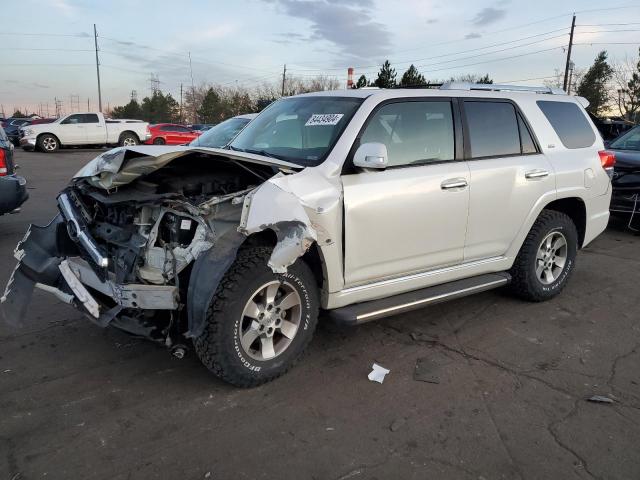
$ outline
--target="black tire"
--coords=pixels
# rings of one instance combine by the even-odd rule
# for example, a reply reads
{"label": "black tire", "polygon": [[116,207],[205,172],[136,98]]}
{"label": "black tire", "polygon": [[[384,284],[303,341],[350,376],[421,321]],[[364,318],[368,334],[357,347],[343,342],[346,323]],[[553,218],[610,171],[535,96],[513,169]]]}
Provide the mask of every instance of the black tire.
{"label": "black tire", "polygon": [[[565,287],[574,269],[578,245],[578,234],[574,223],[567,215],[557,211],[543,210],[532,227],[522,246],[510,271],[512,278],[510,288],[513,293],[519,297],[530,301],[539,302],[553,298]],[[543,241],[554,232],[561,234],[566,241],[566,259],[563,267],[552,282],[545,284],[541,278],[536,274],[536,268],[542,260],[537,260],[537,255]]]}
{"label": "black tire", "polygon": [[118,144],[120,146],[132,146],[137,145],[140,143],[138,137],[134,134],[130,132],[125,132],[120,135],[120,136]]}
{"label": "black tire", "polygon": [[[289,267],[286,274],[275,275],[267,265],[272,249],[265,247],[249,247],[240,251],[234,263],[225,275],[219,285],[208,310],[208,317],[204,332],[194,340],[195,351],[203,364],[218,377],[238,387],[253,387],[270,381],[286,373],[299,359],[311,340],[317,324],[319,301],[315,279],[309,267],[301,259]],[[249,356],[240,341],[241,330],[248,317],[243,317],[244,307],[261,286],[275,280],[286,282],[288,288],[295,289],[301,301],[298,329],[287,347],[274,358],[263,360],[256,359]]]}
{"label": "black tire", "polygon": [[47,153],[53,153],[59,150],[60,146],[60,142],[54,135],[50,134],[44,134],[37,138],[37,145],[40,151]]}
{"label": "black tire", "polygon": [[166,143],[164,139],[160,137],[158,137],[154,139],[153,142],[154,145],[164,145]]}

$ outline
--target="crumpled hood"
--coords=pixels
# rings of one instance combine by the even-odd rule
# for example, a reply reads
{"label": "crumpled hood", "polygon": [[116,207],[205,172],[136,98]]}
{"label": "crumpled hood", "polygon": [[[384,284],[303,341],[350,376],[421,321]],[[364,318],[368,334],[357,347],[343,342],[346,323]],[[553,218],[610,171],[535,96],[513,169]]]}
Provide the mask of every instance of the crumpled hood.
{"label": "crumpled hood", "polygon": [[74,179],[85,178],[92,186],[106,190],[127,184],[142,176],[147,175],[163,167],[176,158],[194,153],[202,153],[213,156],[224,157],[234,160],[279,167],[285,170],[299,170],[303,168],[299,165],[260,155],[217,148],[182,146],[138,146],[134,147],[119,147],[103,153],[89,162],[79,171],[74,175]]}

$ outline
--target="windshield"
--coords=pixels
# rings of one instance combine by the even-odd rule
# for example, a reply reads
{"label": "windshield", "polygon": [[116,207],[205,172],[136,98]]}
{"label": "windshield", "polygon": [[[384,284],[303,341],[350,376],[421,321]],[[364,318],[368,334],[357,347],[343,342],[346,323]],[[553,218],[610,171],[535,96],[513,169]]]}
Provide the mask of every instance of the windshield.
{"label": "windshield", "polygon": [[626,133],[614,141],[610,144],[610,148],[622,150],[631,150],[640,151],[640,125],[630,130]]}
{"label": "windshield", "polygon": [[305,166],[314,166],[320,164],[326,157],[355,112],[362,102],[362,98],[309,96],[288,98],[276,102],[267,108],[234,139],[228,147],[232,149],[269,156]]}
{"label": "windshield", "polygon": [[191,146],[198,146],[216,148],[220,148],[227,145],[250,120],[245,118],[231,118],[207,130],[201,135],[189,144]]}

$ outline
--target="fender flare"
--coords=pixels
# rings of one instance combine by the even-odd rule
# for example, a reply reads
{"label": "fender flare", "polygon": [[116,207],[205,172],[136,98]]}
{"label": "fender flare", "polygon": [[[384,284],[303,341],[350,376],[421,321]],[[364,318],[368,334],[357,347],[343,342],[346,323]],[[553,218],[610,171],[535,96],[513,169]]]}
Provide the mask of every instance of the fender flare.
{"label": "fender flare", "polygon": [[239,232],[235,229],[231,229],[216,240],[215,246],[198,257],[193,266],[190,276],[187,294],[188,329],[184,336],[188,338],[196,338],[203,333],[207,318],[207,311],[220,282],[235,260],[237,255],[237,251],[247,238],[244,234]]}

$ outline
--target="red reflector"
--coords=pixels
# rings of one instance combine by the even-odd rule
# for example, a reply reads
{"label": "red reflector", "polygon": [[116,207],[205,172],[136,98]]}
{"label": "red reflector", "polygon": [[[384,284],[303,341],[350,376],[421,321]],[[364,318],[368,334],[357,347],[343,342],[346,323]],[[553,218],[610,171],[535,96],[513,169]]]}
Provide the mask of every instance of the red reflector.
{"label": "red reflector", "polygon": [[603,150],[598,152],[600,159],[602,167],[602,168],[606,169],[609,168],[613,168],[616,162],[615,155],[615,153],[610,151]]}
{"label": "red reflector", "polygon": [[2,149],[0,149],[0,176],[6,176],[8,172],[8,170],[5,158],[5,151]]}

